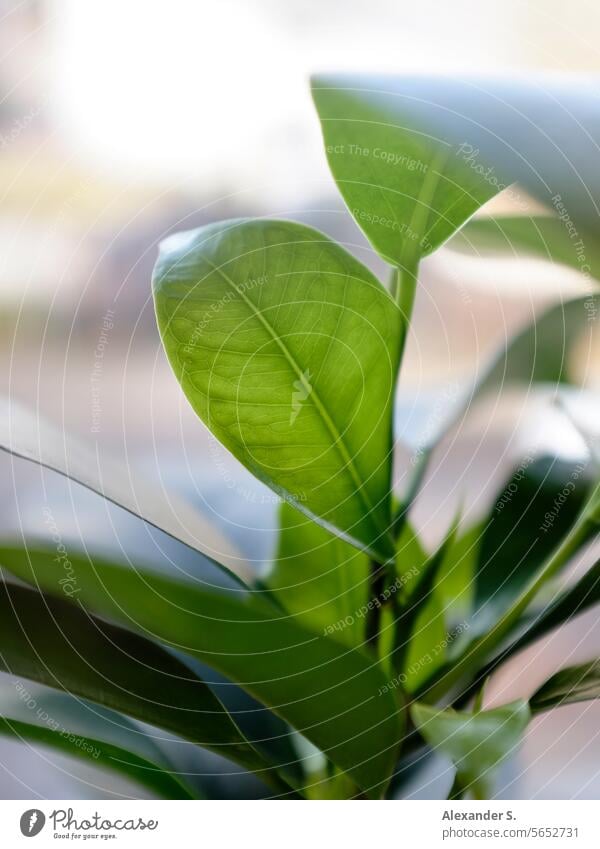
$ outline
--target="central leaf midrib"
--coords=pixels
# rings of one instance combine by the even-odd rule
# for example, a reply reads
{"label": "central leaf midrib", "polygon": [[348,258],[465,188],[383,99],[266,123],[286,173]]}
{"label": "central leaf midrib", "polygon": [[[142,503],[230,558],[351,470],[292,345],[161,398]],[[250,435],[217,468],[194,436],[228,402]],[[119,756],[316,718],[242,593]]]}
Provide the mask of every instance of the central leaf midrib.
{"label": "central leaf midrib", "polygon": [[[363,490],[364,485],[335,423],[329,414],[313,384],[310,396],[329,433],[333,440],[334,444],[344,463],[344,467],[348,469],[360,499],[367,510],[367,517],[376,532],[380,532],[378,524],[372,516],[373,506]],[[249,308],[281,350],[290,366],[300,381],[304,381],[304,373],[287,347],[262,313],[226,273],[222,268],[205,258],[207,262],[238,295]]]}

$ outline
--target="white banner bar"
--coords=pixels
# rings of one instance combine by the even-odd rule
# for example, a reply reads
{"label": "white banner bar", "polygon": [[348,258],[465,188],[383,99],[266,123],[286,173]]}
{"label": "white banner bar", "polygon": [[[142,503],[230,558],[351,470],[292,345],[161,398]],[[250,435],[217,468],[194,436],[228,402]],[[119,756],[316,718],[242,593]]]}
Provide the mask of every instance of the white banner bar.
{"label": "white banner bar", "polygon": [[491,849],[495,847],[571,847],[575,849],[598,849],[600,842],[597,801],[440,802],[436,801],[345,802],[253,801],[52,801],[0,801],[0,847],[38,847],[70,844],[163,847],[226,847],[230,849],[309,849],[328,846],[372,849],[377,842],[387,846],[432,849],[447,847]]}

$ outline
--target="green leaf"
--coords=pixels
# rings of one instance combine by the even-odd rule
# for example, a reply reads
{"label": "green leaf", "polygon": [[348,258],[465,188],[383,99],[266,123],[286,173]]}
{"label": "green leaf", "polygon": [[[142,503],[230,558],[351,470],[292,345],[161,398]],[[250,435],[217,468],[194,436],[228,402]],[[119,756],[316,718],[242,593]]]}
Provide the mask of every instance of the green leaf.
{"label": "green leaf", "polygon": [[512,601],[570,530],[590,492],[590,478],[584,464],[559,460],[555,457],[545,456],[534,459],[529,455],[519,466],[497,495],[482,537],[475,576],[475,604],[477,618],[492,622]]}
{"label": "green leaf", "polygon": [[[78,591],[77,601],[97,613],[146,632],[154,638],[197,657],[236,682],[302,733],[371,796],[382,794],[393,768],[397,748],[402,738],[405,716],[392,694],[378,694],[387,681],[381,669],[362,652],[344,648],[334,640],[313,634],[292,618],[285,618],[274,606],[264,603],[255,593],[243,595],[240,591],[207,592],[198,584],[171,580],[163,576],[83,560],[71,563]],[[56,592],[62,570],[50,549],[24,552],[15,549],[0,551],[0,563],[15,575],[50,592]]]}
{"label": "green leaf", "polygon": [[17,739],[30,744],[47,746],[62,754],[92,763],[134,780],[147,788],[160,798],[169,799],[191,799],[196,797],[177,777],[162,767],[126,749],[104,741],[68,732],[66,729],[54,730],[0,715],[0,734]]}
{"label": "green leaf", "polygon": [[475,798],[481,799],[490,798],[493,773],[497,766],[520,745],[524,733],[530,719],[530,710],[526,701],[519,700],[499,708],[473,713],[460,713],[450,709],[440,710],[418,703],[413,704],[411,711],[412,719],[420,733],[430,745],[450,757],[455,765],[460,783],[464,789],[472,791]]}
{"label": "green leaf", "polygon": [[223,570],[239,584],[244,585],[240,576],[250,578],[251,570],[243,556],[199,513],[185,501],[147,481],[144,475],[130,466],[126,470],[122,464],[102,454],[46,421],[36,412],[31,411],[8,399],[0,398],[0,449],[21,458],[45,467],[62,475],[94,492],[209,559],[219,570]]}
{"label": "green leaf", "polygon": [[[576,554],[594,538],[598,536],[600,518],[596,514],[598,496],[600,489],[599,483],[588,498],[575,522],[559,545],[529,578],[522,590],[511,602],[507,609],[502,611],[486,632],[469,644],[463,653],[455,659],[451,665],[444,668],[443,673],[436,681],[431,682],[427,681],[421,689],[421,693],[426,693],[428,702],[434,702],[465,677],[472,677],[482,664],[490,658],[520,624],[524,613],[543,587],[564,568]],[[485,672],[489,672],[489,667],[485,666]]]}
{"label": "green leaf", "polygon": [[600,659],[561,670],[554,675],[534,693],[530,700],[530,705],[533,712],[539,712],[574,703],[593,700],[600,698]]}
{"label": "green leaf", "polygon": [[555,305],[515,334],[500,351],[495,354],[481,371],[476,373],[472,384],[448,408],[447,414],[438,431],[422,450],[421,464],[425,465],[428,459],[447,433],[461,421],[475,401],[488,394],[498,393],[506,387],[522,385],[528,387],[535,383],[558,384],[572,384],[577,380],[571,369],[571,353],[586,327],[593,332],[600,314],[600,295],[591,295]]}
{"label": "green leaf", "polygon": [[402,525],[396,543],[396,571],[402,582],[407,588],[409,592],[412,579],[419,574],[429,558],[416,532],[409,522],[403,520]]}
{"label": "green leaf", "polygon": [[419,577],[429,558],[428,554],[423,547],[416,532],[407,520],[404,514],[401,521],[396,528],[398,535],[396,543],[396,573],[395,585],[387,587],[391,603],[384,606],[381,611],[381,623],[379,641],[379,654],[391,677],[396,677],[396,672],[393,657],[396,638],[396,621],[399,607],[409,594],[414,583]]}
{"label": "green leaf", "polygon": [[523,620],[520,635],[507,645],[478,673],[477,680],[464,690],[456,701],[456,705],[466,704],[477,688],[479,679],[488,676],[512,656],[552,630],[569,621],[589,608],[600,602],[600,559],[571,586],[563,590],[542,610]]}
{"label": "green leaf", "polygon": [[[600,140],[596,80],[591,75],[574,75],[568,78],[547,75],[528,79],[486,79],[484,84],[472,77],[358,75],[341,74],[317,77],[313,88],[329,90],[329,100],[317,104],[322,118],[362,122],[371,120],[377,122],[370,135],[355,134],[359,143],[378,145],[382,151],[410,155],[421,148],[416,139],[423,139],[422,145],[447,145],[451,155],[491,189],[500,190],[517,181],[530,194],[572,221],[576,228],[599,233],[598,201],[600,194],[599,144]],[[388,165],[389,172],[397,171],[398,191],[409,193],[403,186],[412,187],[412,176],[406,161]],[[400,145],[388,146],[388,125],[415,141],[413,146]],[[458,219],[454,207],[445,209],[441,203],[438,210],[445,214],[434,235],[441,236],[448,220],[453,224]],[[528,206],[517,186],[509,190],[514,203],[524,210]],[[364,179],[370,184],[379,185],[367,174]],[[460,195],[456,205],[462,210]],[[352,139],[351,128],[345,138]]]}
{"label": "green leaf", "polygon": [[508,254],[514,257],[531,256],[564,265],[582,273],[587,279],[600,278],[600,245],[596,234],[585,231],[575,234],[559,217],[543,216],[522,217],[516,216],[481,217],[470,220],[448,243],[449,248],[463,252],[480,255],[499,254]]}
{"label": "green leaf", "polygon": [[564,590],[541,612],[528,623],[525,632],[508,648],[502,652],[502,660],[520,650],[555,628],[569,621],[581,613],[600,602],[600,559],[571,586]]}
{"label": "green leaf", "polygon": [[390,530],[391,425],[392,403],[399,353],[398,309],[386,291],[366,268],[323,234],[294,222],[259,220],[222,221],[169,239],[163,243],[152,281],[159,328],[170,363],[192,407],[215,435],[252,473],[304,513],[382,560],[394,556]]}
{"label": "green leaf", "polygon": [[404,676],[403,685],[407,692],[413,693],[422,681],[430,675],[444,660],[447,631],[444,607],[438,593],[438,584],[440,572],[444,565],[446,557],[456,538],[457,522],[455,522],[438,548],[420,568],[418,576],[407,585],[407,591],[404,602],[398,611],[395,627],[396,635],[393,661],[394,667],[400,670]]}
{"label": "green leaf", "polygon": [[472,612],[475,586],[475,574],[484,528],[484,523],[476,523],[457,535],[448,550],[440,570],[437,592],[446,611],[446,617],[452,626],[465,623],[470,617]]}
{"label": "green leaf", "polygon": [[504,350],[500,351],[477,382],[470,401],[487,393],[508,385],[524,384],[528,386],[535,382],[554,384],[574,382],[570,353],[587,326],[592,329],[600,312],[600,296],[589,295],[553,306],[513,336]]}
{"label": "green leaf", "polygon": [[[172,654],[144,637],[97,619],[69,601],[48,596],[11,584],[0,584],[0,669],[91,700],[155,726],[169,730],[261,774],[268,780],[271,769],[246,740],[209,687]],[[33,580],[25,551],[2,549],[0,563],[8,568],[11,563],[25,580]],[[47,580],[47,589],[57,592],[57,579],[61,575],[55,571]],[[38,556],[30,551],[31,559],[39,564],[54,557],[53,551]]]}
{"label": "green leaf", "polygon": [[329,165],[338,187],[352,215],[371,243],[384,259],[394,266],[409,267],[415,258],[429,254],[447,239],[482,205],[499,191],[498,184],[484,177],[461,156],[457,145],[446,133],[434,134],[423,131],[413,100],[402,96],[404,80],[391,78],[379,81],[369,77],[355,78],[340,75],[315,77],[312,82],[313,98],[320,118]]}
{"label": "green leaf", "polygon": [[365,554],[302,515],[285,501],[281,506],[278,548],[274,565],[265,582],[283,608],[316,633],[324,633],[349,646],[362,646],[364,642],[364,612],[368,594],[369,559]]}

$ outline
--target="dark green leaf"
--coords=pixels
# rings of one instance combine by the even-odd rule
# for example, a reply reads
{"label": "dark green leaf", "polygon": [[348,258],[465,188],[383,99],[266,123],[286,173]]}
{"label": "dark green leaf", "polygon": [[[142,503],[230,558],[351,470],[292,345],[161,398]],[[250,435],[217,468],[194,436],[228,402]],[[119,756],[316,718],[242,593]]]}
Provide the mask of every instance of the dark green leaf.
{"label": "dark green leaf", "polygon": [[[159,575],[130,570],[106,563],[99,565],[82,560],[72,564],[77,590],[76,600],[97,613],[127,624],[198,658],[228,676],[300,731],[372,796],[382,793],[393,768],[396,750],[403,734],[404,714],[392,694],[378,695],[387,680],[379,667],[359,651],[344,648],[332,639],[315,635],[254,595],[232,590],[220,594],[204,591],[200,585],[174,581]],[[0,551],[0,563],[17,576],[50,592],[56,592],[62,569],[56,562],[53,550],[21,551],[15,549]]]}
{"label": "dark green leaf", "polygon": [[600,660],[596,660],[584,664],[563,669],[554,675],[534,693],[530,700],[530,705],[533,712],[539,712],[574,703],[593,700],[600,698]]}
{"label": "dark green leaf", "polygon": [[[269,777],[269,767],[244,738],[229,715],[207,685],[171,653],[144,637],[97,619],[70,601],[43,595],[13,584],[1,583],[0,591],[0,669],[84,697],[153,725],[167,729],[195,743]],[[25,579],[33,580],[25,551],[2,549],[0,561],[7,568],[12,563]],[[54,573],[46,583],[49,590],[59,591],[56,582],[61,574]],[[52,561],[54,554],[48,551],[44,556]],[[36,562],[36,553],[30,552],[32,559]]]}
{"label": "dark green leaf", "polygon": [[427,104],[415,109],[414,98],[402,96],[405,80],[390,78],[379,80],[371,77],[357,78],[342,76],[316,76],[312,83],[313,98],[320,118],[328,161],[336,183],[354,218],[380,255],[394,266],[406,267],[421,255],[427,255],[453,234],[479,207],[499,191],[498,183],[487,179],[461,155],[457,143],[446,133],[423,132],[419,113]]}
{"label": "dark green leaf", "polygon": [[589,494],[591,484],[585,464],[563,461],[549,455],[535,459],[527,457],[497,495],[482,537],[475,578],[475,604],[477,618],[492,622],[501,610],[505,609],[564,538],[572,526]]}
{"label": "dark green leaf", "polygon": [[416,702],[410,710],[412,718],[420,733],[431,746],[438,749],[452,759],[462,786],[473,793],[474,797],[479,799],[490,798],[494,770],[504,758],[513,753],[520,744],[530,718],[530,710],[526,701],[519,700],[501,707],[476,713],[460,713],[450,709],[440,710]]}
{"label": "dark green leaf", "polygon": [[191,405],[216,436],[252,473],[306,514],[384,560],[394,555],[390,533],[391,411],[399,353],[398,307],[371,273],[341,247],[313,229],[289,221],[239,220],[219,223],[172,237],[163,244],[152,280],[159,328],[171,365]]}
{"label": "dark green leaf", "polygon": [[190,799],[196,796],[172,774],[160,766],[128,750],[104,741],[71,733],[65,729],[54,730],[0,715],[0,734],[18,739],[28,744],[48,746],[61,754],[80,759],[108,769],[133,780],[146,787],[161,799]]}
{"label": "dark green leaf", "polygon": [[[465,677],[472,680],[476,671],[505,644],[507,637],[519,627],[524,613],[543,587],[564,568],[577,553],[594,538],[598,536],[599,517],[595,515],[600,485],[598,485],[587,500],[575,522],[559,545],[531,576],[523,588],[506,609],[501,612],[485,633],[475,639],[443,672],[435,681],[426,681],[420,692],[427,695],[427,701],[434,702]],[[490,668],[486,665],[485,669],[486,675]]]}

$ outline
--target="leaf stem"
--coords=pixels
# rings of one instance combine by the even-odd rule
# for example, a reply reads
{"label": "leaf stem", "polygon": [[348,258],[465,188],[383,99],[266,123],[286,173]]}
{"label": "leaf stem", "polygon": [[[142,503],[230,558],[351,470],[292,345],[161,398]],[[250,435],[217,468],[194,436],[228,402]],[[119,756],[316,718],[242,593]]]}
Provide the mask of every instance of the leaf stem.
{"label": "leaf stem", "polygon": [[418,279],[418,270],[420,258],[420,254],[416,252],[411,256],[406,257],[403,267],[396,267],[394,296],[401,313],[401,333],[399,362],[402,362],[414,305],[416,291]]}
{"label": "leaf stem", "polygon": [[369,587],[369,606],[367,614],[365,630],[365,639],[368,646],[377,652],[381,622],[381,612],[382,606],[379,601],[385,588],[385,583],[387,571],[386,567],[378,561],[371,559],[370,564]]}

